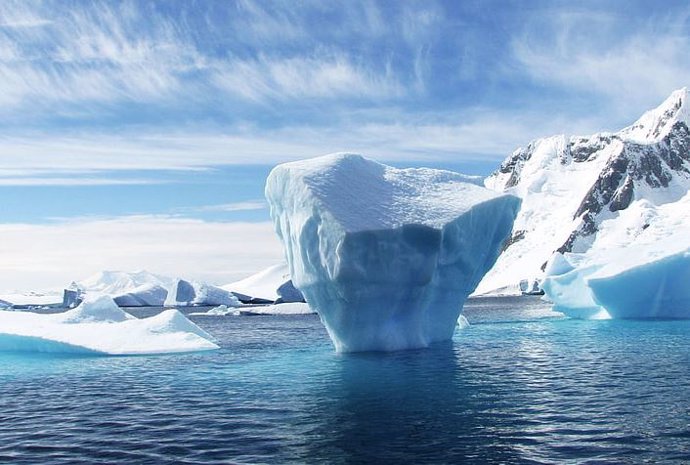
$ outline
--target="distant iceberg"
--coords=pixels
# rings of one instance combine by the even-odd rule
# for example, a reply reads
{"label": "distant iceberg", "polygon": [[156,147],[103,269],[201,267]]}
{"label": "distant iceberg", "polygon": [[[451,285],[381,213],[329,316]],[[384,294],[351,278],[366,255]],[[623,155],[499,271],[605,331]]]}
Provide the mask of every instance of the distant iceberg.
{"label": "distant iceberg", "polygon": [[64,290],[63,306],[69,308],[78,305],[82,298],[87,295],[95,296],[100,295],[106,295],[112,297],[119,306],[128,307],[150,306],[154,307],[163,306],[167,296],[168,288],[172,286],[174,279],[144,271],[131,272],[121,271],[101,271],[79,282],[74,282]]}
{"label": "distant iceberg", "polygon": [[476,185],[476,179],[447,171],[428,169],[396,169],[353,154],[336,154],[280,165],[273,169],[267,180],[266,191],[276,229],[284,244],[293,282],[321,317],[337,351],[395,350],[426,347],[435,342],[448,340],[453,336],[464,301],[495,261],[504,242],[509,235],[520,204],[516,197],[497,193]]}
{"label": "distant iceberg", "polygon": [[109,296],[89,297],[76,308],[59,314],[39,314],[27,312],[18,312],[0,311],[0,351],[26,352],[81,353],[109,355],[127,355],[177,353],[212,350],[220,348],[212,340],[211,336],[189,320],[177,310],[168,310],[150,318],[138,319],[120,309]]}
{"label": "distant iceberg", "polygon": [[240,316],[269,315],[307,315],[316,313],[308,304],[300,302],[294,302],[292,303],[285,303],[269,305],[262,305],[248,306],[239,308],[229,307],[223,305],[210,309],[205,312],[197,312],[189,314],[192,316],[229,316],[227,315]]}
{"label": "distant iceberg", "polygon": [[124,293],[113,296],[113,299],[118,306],[125,307],[131,307],[162,306],[167,298],[168,290],[160,285],[154,284],[144,284]]}
{"label": "distant iceberg", "polygon": [[233,292],[241,300],[248,303],[297,302],[303,302],[304,298],[302,294],[293,284],[287,263],[284,262],[268,268],[241,280],[222,286],[223,289]]}
{"label": "distant iceberg", "polygon": [[214,306],[224,305],[230,307],[236,307],[242,304],[233,293],[222,288],[199,282],[176,279],[168,290],[165,302],[165,306],[200,306],[205,305]]}
{"label": "distant iceberg", "polygon": [[257,306],[240,309],[237,314],[244,315],[307,315],[316,313],[308,304],[300,302],[293,302],[291,303],[285,303],[270,305]]}

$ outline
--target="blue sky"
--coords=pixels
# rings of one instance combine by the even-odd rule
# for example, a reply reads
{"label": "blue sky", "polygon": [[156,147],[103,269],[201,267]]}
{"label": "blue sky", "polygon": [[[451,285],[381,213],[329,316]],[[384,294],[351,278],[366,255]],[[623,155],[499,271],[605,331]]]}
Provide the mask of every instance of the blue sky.
{"label": "blue sky", "polygon": [[[0,4],[0,222],[0,248],[6,263],[0,266],[0,288],[57,286],[105,268],[146,269],[223,283],[280,259],[280,247],[272,237],[262,193],[264,177],[274,163],[338,151],[357,151],[398,166],[428,165],[487,175],[510,152],[534,138],[558,133],[575,134],[623,128],[676,89],[690,84],[690,8],[686,2],[610,1],[418,1],[393,2],[243,1],[141,1],[135,2],[5,1]],[[227,236],[215,249],[206,245],[225,228]],[[108,244],[88,239],[90,234],[110,238]],[[157,236],[156,256],[148,241]]]}

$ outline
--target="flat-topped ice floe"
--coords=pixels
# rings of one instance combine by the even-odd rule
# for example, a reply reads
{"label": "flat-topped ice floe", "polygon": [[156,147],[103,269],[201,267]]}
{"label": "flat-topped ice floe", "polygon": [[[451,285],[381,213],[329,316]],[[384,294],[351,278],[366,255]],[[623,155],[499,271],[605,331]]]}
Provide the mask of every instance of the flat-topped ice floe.
{"label": "flat-topped ice floe", "polygon": [[211,350],[220,348],[212,341],[212,337],[189,320],[177,310],[168,310],[150,318],[138,319],[119,308],[110,297],[101,296],[88,299],[73,310],[57,314],[40,314],[25,312],[0,311],[0,351],[42,352],[61,353],[86,353],[108,355],[128,355],[178,353]]}
{"label": "flat-topped ice floe", "polygon": [[451,338],[465,300],[495,261],[503,243],[510,233],[520,202],[515,196],[497,193],[476,185],[476,179],[452,172],[432,169],[398,169],[352,154],[335,154],[313,159],[278,165],[267,178],[266,193],[277,232],[283,241],[293,282],[321,317],[338,351],[396,350],[425,347]]}

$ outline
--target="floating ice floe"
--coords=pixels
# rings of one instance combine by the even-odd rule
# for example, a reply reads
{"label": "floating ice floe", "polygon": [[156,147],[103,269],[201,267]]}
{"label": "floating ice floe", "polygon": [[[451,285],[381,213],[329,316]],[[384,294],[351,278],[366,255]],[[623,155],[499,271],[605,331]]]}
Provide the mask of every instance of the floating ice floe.
{"label": "floating ice floe", "polygon": [[292,303],[286,303],[271,305],[259,306],[255,306],[238,310],[240,315],[307,315],[316,313],[308,304],[301,302],[294,302]]}
{"label": "floating ice floe", "polygon": [[177,310],[168,310],[149,318],[139,319],[121,310],[109,296],[98,296],[87,299],[74,309],[58,314],[39,314],[27,312],[0,311],[0,351],[42,352],[59,353],[83,353],[109,355],[126,355],[178,353],[218,349],[211,336],[189,320]]}
{"label": "floating ice floe", "polygon": [[192,316],[222,316],[235,315],[242,316],[265,315],[300,315],[315,314],[314,310],[310,308],[308,304],[301,302],[294,302],[292,303],[287,303],[268,305],[263,305],[249,306],[238,308],[229,308],[223,305],[213,308],[205,312],[198,312],[189,314]]}
{"label": "floating ice floe", "polygon": [[282,165],[273,169],[267,180],[266,191],[276,229],[284,244],[293,282],[321,317],[337,351],[395,350],[426,347],[433,343],[451,339],[465,300],[495,261],[505,240],[510,233],[520,202],[515,196],[497,193],[476,185],[476,179],[447,171],[428,169],[396,169],[354,154],[336,154]]}

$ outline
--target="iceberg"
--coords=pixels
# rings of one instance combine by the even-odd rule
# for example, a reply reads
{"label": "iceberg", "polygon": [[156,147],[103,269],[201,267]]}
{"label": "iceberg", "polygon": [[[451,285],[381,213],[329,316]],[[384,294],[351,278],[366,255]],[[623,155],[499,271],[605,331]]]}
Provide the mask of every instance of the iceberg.
{"label": "iceberg", "polygon": [[168,292],[166,288],[156,284],[144,284],[124,293],[112,297],[115,303],[121,307],[162,306],[166,300]]}
{"label": "iceberg", "polygon": [[210,309],[205,312],[197,312],[189,314],[192,316],[244,316],[267,315],[306,315],[316,313],[306,303],[300,302],[294,302],[290,303],[285,303],[269,305],[256,305],[243,307],[239,309],[223,305]]}
{"label": "iceberg", "polygon": [[626,266],[619,250],[599,257],[600,261],[557,274],[548,275],[544,282],[544,290],[547,296],[554,304],[554,309],[574,318],[589,319],[613,318],[618,319],[642,319],[661,318],[690,319],[690,288],[687,284],[690,280],[690,246],[686,249],[657,256],[644,253],[644,249],[633,249],[630,253],[637,255],[636,264]]}
{"label": "iceberg", "polygon": [[168,291],[164,306],[201,306],[205,305],[216,306],[224,305],[230,307],[239,307],[241,304],[237,297],[231,292],[221,288],[204,283],[194,282],[181,279],[176,279]]}
{"label": "iceberg", "polygon": [[119,271],[101,271],[77,283],[73,283],[64,290],[63,306],[69,308],[76,306],[85,295],[104,295],[111,296],[119,306],[129,307],[149,306],[156,307],[163,306],[167,296],[167,290],[173,283],[173,279],[144,271],[131,272]]}
{"label": "iceberg", "polygon": [[284,303],[272,305],[268,305],[256,306],[239,310],[237,314],[246,316],[255,315],[307,315],[316,313],[307,303],[297,302],[293,302],[291,303]]}
{"label": "iceberg", "polygon": [[578,253],[555,254],[547,264],[545,271],[546,276],[542,284],[546,297],[554,303],[554,309],[574,318],[603,318],[607,317],[619,319],[672,318],[690,318],[690,292],[685,284],[690,275],[690,211],[690,193],[677,200],[656,206],[643,198],[636,200],[616,218],[601,222],[602,237],[586,252]]}
{"label": "iceberg", "polygon": [[563,254],[556,252],[547,263],[545,270],[545,278],[541,285],[546,296],[553,304],[553,310],[564,314],[569,317],[577,319],[601,319],[604,309],[595,301],[586,279],[600,268],[595,265],[578,266],[578,261],[582,260],[583,256],[568,254],[573,263]]}
{"label": "iceberg", "polygon": [[68,353],[79,353],[103,355],[130,355],[176,353],[212,350],[220,348],[212,340],[211,336],[189,320],[177,310],[168,310],[150,318],[138,319],[120,309],[110,297],[106,296],[87,297],[77,308],[58,314],[39,314],[28,312],[0,311],[0,351]]}
{"label": "iceberg", "polygon": [[287,263],[284,262],[270,267],[244,279],[222,286],[223,289],[230,291],[237,295],[240,300],[247,303],[304,302],[304,298],[299,290],[293,285]]}
{"label": "iceberg", "polygon": [[280,165],[272,170],[267,179],[266,192],[276,230],[283,242],[292,280],[310,305],[320,316],[338,352],[387,351],[427,347],[433,343],[451,339],[465,300],[496,260],[502,245],[510,233],[521,201],[512,195],[498,193],[476,185],[476,179],[448,171],[429,169],[397,169],[354,154],[334,154]]}
{"label": "iceberg", "polygon": [[587,282],[595,301],[613,318],[622,319],[640,319],[651,318],[690,319],[690,247],[688,249],[630,268],[618,273],[600,277],[592,276]]}

